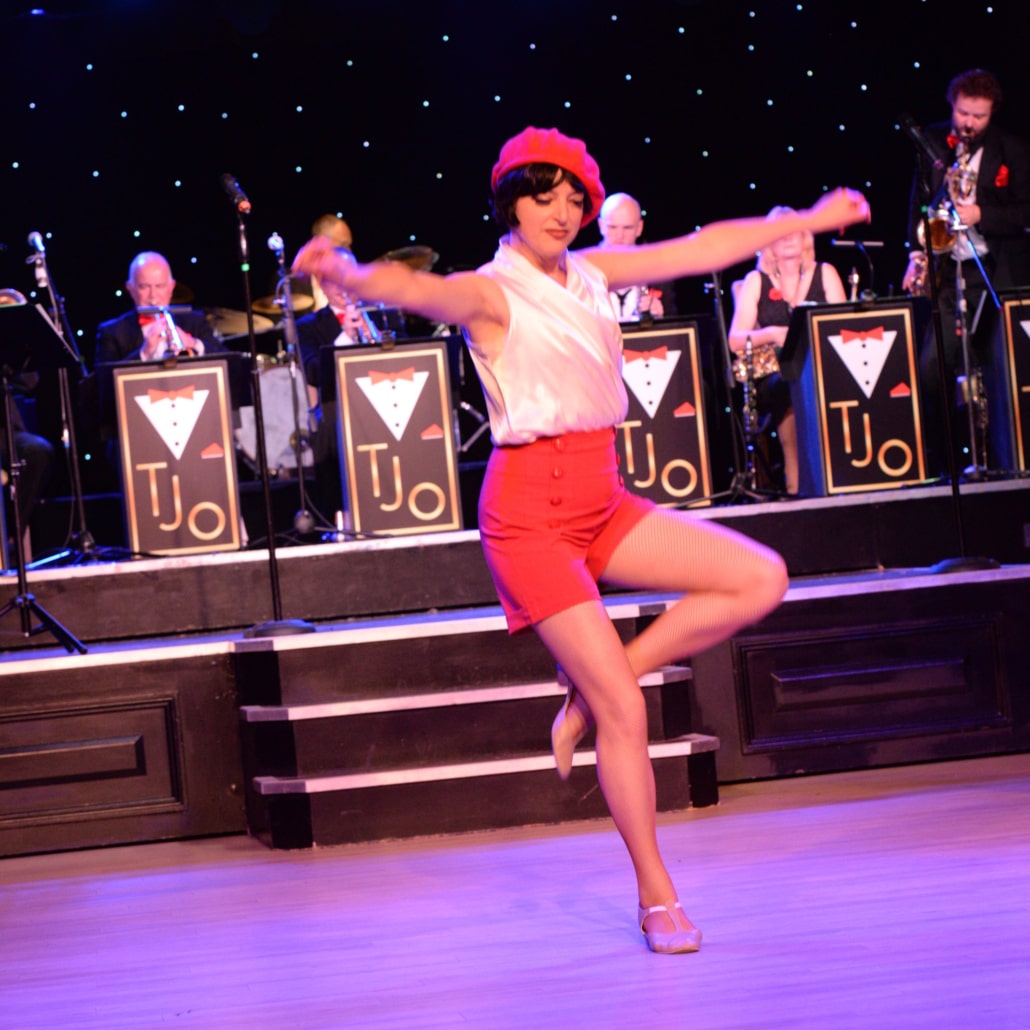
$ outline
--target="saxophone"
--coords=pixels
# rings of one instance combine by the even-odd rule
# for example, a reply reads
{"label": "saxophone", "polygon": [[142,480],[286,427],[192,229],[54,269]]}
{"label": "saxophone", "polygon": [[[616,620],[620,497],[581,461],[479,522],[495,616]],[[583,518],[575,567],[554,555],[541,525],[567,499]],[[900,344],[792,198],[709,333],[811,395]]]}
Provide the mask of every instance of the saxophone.
{"label": "saxophone", "polygon": [[[957,209],[957,205],[970,202],[976,193],[977,172],[971,165],[971,155],[967,141],[960,138],[956,144],[956,159],[946,172],[943,181],[943,192],[937,202],[926,211],[930,234],[929,248],[936,256],[950,253],[955,247],[957,230],[963,228],[961,217]],[[910,259],[915,267],[915,274],[909,290],[912,296],[926,296],[928,292],[926,279],[929,262],[925,252],[927,248],[925,223],[921,219],[916,228],[917,239],[924,252],[914,252]]]}

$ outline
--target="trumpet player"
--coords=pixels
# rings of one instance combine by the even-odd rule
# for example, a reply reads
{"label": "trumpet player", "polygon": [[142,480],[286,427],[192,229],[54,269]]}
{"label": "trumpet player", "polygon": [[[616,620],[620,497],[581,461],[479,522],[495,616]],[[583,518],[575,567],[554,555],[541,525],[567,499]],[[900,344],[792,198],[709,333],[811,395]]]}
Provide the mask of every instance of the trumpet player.
{"label": "trumpet player", "polygon": [[197,356],[226,351],[214,328],[203,313],[198,311],[177,312],[173,315],[169,310],[176,283],[167,260],[162,254],[147,251],[136,255],[130,264],[126,286],[136,309],[119,317],[102,323],[98,328],[95,359],[97,364],[129,360],[153,360],[180,353]]}
{"label": "trumpet player", "polygon": [[[319,405],[320,353],[323,346],[348,346],[378,342],[379,329],[359,306],[356,299],[332,284],[323,284],[327,304],[297,320],[298,343],[309,393],[309,404],[314,411]],[[338,246],[333,249],[345,261],[354,264],[356,260],[349,248]]]}
{"label": "trumpet player", "polygon": [[[620,192],[610,195],[601,206],[598,222],[598,228],[602,238],[599,246],[606,248],[637,245],[645,228],[640,203],[629,194]],[[677,314],[674,285],[670,282],[638,285],[610,293],[619,321],[626,322],[673,316]]]}
{"label": "trumpet player", "polygon": [[[952,111],[949,121],[925,127],[925,135],[941,154],[940,167],[917,168],[912,183],[909,222],[910,259],[902,284],[909,293],[927,293],[927,249],[933,247],[949,397],[956,376],[965,372],[958,318],[964,309],[972,363],[985,370],[990,358],[988,334],[992,327],[988,282],[996,292],[1030,284],[1030,145],[994,122],[1003,98],[998,77],[980,68],[962,72],[952,79],[945,94]],[[931,433],[942,428],[937,354],[931,327],[922,343],[920,362],[928,427]],[[975,458],[976,441],[967,441],[960,410],[956,404],[952,420],[959,459]],[[927,192],[924,182],[929,186],[931,221],[929,242],[920,227]],[[942,471],[947,465],[943,452],[933,455]],[[948,222],[965,227],[959,233],[949,229]],[[931,449],[942,446],[930,436]],[[963,285],[960,305],[958,271]]]}

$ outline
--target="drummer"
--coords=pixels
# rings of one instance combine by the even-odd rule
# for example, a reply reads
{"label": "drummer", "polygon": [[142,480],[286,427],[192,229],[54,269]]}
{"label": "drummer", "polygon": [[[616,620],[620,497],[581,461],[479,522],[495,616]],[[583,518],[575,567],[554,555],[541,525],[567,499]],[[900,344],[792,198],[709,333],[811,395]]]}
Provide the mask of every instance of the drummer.
{"label": "drummer", "polygon": [[[327,238],[334,246],[345,248],[349,251],[353,251],[353,235],[349,224],[337,214],[327,213],[317,218],[312,226],[312,236]],[[328,303],[328,299],[321,287],[316,277],[311,277],[310,282],[315,309],[324,308]]]}

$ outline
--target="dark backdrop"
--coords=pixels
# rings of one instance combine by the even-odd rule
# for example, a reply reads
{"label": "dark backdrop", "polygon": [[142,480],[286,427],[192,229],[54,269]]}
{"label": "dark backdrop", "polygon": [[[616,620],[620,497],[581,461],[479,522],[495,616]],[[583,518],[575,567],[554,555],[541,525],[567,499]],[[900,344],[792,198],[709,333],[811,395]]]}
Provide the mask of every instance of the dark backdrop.
{"label": "dark backdrop", "polygon": [[[163,251],[199,306],[243,307],[235,217],[218,180],[231,171],[254,203],[248,224],[254,297],[272,292],[276,266],[265,240],[278,230],[292,256],[318,214],[337,210],[350,222],[362,260],[415,242],[439,252],[438,270],[473,266],[491,257],[497,235],[487,213],[488,175],[501,141],[530,123],[585,137],[599,162],[607,189],[633,192],[646,205],[648,238],[681,233],[715,218],[764,212],[777,203],[806,206],[824,189],[843,183],[865,189],[875,220],[856,234],[887,244],[874,254],[877,292],[898,288],[905,262],[904,226],[914,149],[896,125],[905,110],[922,123],[946,117],[945,86],[955,72],[981,64],[999,73],[1009,97],[998,118],[1024,134],[1030,69],[1023,50],[1029,16],[1025,0],[952,4],[928,0],[806,2],[713,0],[525,0],[519,3],[286,0],[54,0],[33,16],[25,0],[0,5],[4,125],[0,171],[0,286],[34,289],[25,237],[35,229],[46,236],[50,267],[86,359],[91,361],[96,323],[128,308],[121,290],[130,258],[142,248]],[[711,310],[700,281],[680,283],[681,311]],[[857,253],[830,248],[824,238],[818,250],[846,276]]]}

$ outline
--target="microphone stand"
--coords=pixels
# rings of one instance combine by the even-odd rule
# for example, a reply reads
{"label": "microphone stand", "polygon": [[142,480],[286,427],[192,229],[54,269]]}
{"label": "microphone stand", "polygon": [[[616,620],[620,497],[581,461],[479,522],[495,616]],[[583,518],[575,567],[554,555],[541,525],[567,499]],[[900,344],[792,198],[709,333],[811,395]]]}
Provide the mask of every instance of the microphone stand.
{"label": "microphone stand", "polygon": [[[73,519],[68,548],[61,552],[40,560],[44,565],[71,559],[71,564],[96,559],[94,538],[87,528],[69,382],[67,366],[62,365],[58,371],[61,423],[61,435],[72,494]],[[38,233],[30,233],[29,240],[37,250],[25,261],[34,265],[37,288],[48,292],[51,323],[64,349],[78,368],[80,381],[85,372],[84,361],[74,342],[74,337],[68,320],[63,297],[55,288],[47,264],[46,253]]]}
{"label": "microphone stand", "polygon": [[[934,253],[930,212],[934,193],[931,183],[930,171],[935,168],[939,170],[944,166],[935,148],[922,135],[909,133],[918,151],[918,189],[922,199],[922,220],[927,259],[927,279],[931,304],[931,321],[938,372],[938,387],[943,419],[945,449],[959,550],[958,557],[942,559],[931,567],[936,573],[997,568],[998,564],[994,559],[967,555],[959,480],[960,476],[954,446],[954,432],[946,367],[943,328],[940,307],[940,294],[937,280],[938,264]],[[961,267],[956,272],[961,277]]]}
{"label": "microphone stand", "polygon": [[223,183],[233,200],[238,232],[238,249],[242,271],[251,363],[251,383],[254,411],[257,452],[262,485],[266,524],[273,620],[257,624],[244,631],[244,637],[262,637],[314,632],[316,627],[303,620],[283,620],[279,577],[275,544],[275,535],[260,383],[260,370],[254,326],[249,269],[249,250],[244,215],[250,212],[250,203],[231,179],[235,192],[230,191],[226,181],[231,176],[223,176]]}
{"label": "microphone stand", "polygon": [[285,266],[283,239],[274,232],[268,241],[269,248],[276,254],[279,270],[279,278],[276,293],[281,296],[287,361],[289,370],[294,432],[292,438],[297,471],[299,499],[299,508],[294,517],[294,529],[301,534],[311,533],[315,526],[315,519],[308,507],[306,492],[303,460],[304,452],[308,445],[308,434],[301,429],[300,401],[298,397],[298,388],[306,394],[306,383],[302,375],[298,378],[298,372],[302,371],[298,360],[299,350],[299,341],[295,317],[290,276]]}
{"label": "microphone stand", "polygon": [[[876,248],[884,246],[884,241],[833,239],[830,246],[847,248],[853,247],[861,253],[867,264],[869,276],[869,285],[867,289],[862,291],[862,300],[875,300],[875,271],[872,259],[867,248]],[[858,299],[855,295],[855,288],[849,300],[854,301]],[[847,280],[851,283],[851,275]],[[857,287],[856,281],[852,286]]]}

